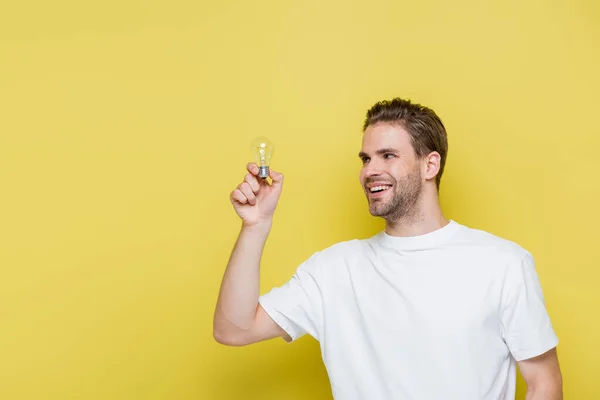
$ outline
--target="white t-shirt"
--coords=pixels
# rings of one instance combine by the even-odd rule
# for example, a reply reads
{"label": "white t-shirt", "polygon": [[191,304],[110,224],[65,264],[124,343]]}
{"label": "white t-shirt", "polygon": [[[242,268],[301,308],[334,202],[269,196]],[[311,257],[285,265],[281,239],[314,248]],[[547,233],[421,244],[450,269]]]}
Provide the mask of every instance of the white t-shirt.
{"label": "white t-shirt", "polygon": [[382,232],[368,239],[342,242],[314,254],[300,266],[289,281],[261,296],[259,302],[269,315],[295,340],[307,333],[319,341],[333,396],[337,400],[513,400],[515,396],[516,362],[542,354],[558,344],[545,304],[532,255],[515,243],[452,221],[434,232],[412,237],[394,237]]}

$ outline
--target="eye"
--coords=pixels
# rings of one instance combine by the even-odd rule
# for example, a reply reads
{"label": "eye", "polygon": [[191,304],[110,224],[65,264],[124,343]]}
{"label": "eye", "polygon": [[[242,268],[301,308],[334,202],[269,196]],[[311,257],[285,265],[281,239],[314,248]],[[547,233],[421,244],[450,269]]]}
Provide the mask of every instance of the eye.
{"label": "eye", "polygon": [[362,159],[361,160],[363,164],[365,164],[371,159],[368,157],[364,156],[360,158]]}
{"label": "eye", "polygon": [[395,156],[395,155],[391,153],[386,153],[385,155],[384,153],[384,157],[385,159],[394,158]]}

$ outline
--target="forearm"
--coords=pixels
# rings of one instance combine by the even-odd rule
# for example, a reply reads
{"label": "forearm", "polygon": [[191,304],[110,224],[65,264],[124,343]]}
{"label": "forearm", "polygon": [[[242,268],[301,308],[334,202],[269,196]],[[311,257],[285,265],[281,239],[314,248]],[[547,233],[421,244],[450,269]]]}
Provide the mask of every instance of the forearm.
{"label": "forearm", "polygon": [[540,384],[528,386],[526,396],[526,400],[563,400],[562,387],[559,383],[548,382],[545,384]]}
{"label": "forearm", "polygon": [[223,277],[214,317],[214,330],[224,333],[232,329],[248,330],[254,322],[259,298],[260,262],[265,244],[272,224],[268,222],[260,225],[249,227],[244,226],[241,230],[232,252]]}

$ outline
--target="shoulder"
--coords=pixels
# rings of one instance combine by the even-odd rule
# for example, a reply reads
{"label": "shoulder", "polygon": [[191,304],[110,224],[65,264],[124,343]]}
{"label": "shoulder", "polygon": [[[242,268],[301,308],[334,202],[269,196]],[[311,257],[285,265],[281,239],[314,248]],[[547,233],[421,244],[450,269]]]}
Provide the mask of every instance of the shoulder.
{"label": "shoulder", "polygon": [[343,256],[354,255],[358,253],[363,253],[366,249],[370,247],[370,243],[375,238],[369,238],[367,239],[354,239],[335,243],[317,252],[321,257],[328,258],[337,258]]}
{"label": "shoulder", "polygon": [[519,243],[512,239],[495,234],[485,230],[471,227],[465,225],[461,225],[460,235],[456,235],[456,243],[479,250],[491,258],[492,257],[502,260],[509,261],[519,264],[527,257],[531,257],[531,253]]}
{"label": "shoulder", "polygon": [[299,271],[313,272],[317,272],[323,269],[331,270],[340,265],[347,265],[348,263],[358,259],[363,255],[369,252],[373,251],[373,243],[374,237],[364,239],[354,239],[335,243],[315,252],[304,262],[299,267]]}
{"label": "shoulder", "polygon": [[457,236],[457,241],[462,243],[473,254],[475,254],[476,260],[499,273],[498,277],[505,288],[520,287],[526,282],[535,282],[538,287],[538,279],[534,257],[530,251],[518,243],[514,240],[483,230],[463,226],[461,234]]}

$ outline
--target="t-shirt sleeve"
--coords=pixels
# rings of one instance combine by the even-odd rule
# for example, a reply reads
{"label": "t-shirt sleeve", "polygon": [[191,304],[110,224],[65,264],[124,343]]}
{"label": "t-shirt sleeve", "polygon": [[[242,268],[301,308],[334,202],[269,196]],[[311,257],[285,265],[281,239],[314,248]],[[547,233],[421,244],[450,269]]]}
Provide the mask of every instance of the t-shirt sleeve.
{"label": "t-shirt sleeve", "polygon": [[516,361],[519,361],[537,356],[553,348],[559,343],[545,305],[544,297],[535,267],[535,263],[531,254],[527,253],[523,259],[519,268],[515,268],[509,272],[503,299],[502,316],[503,338]]}
{"label": "t-shirt sleeve", "polygon": [[283,285],[273,288],[268,292],[259,297],[259,303],[270,317],[285,331],[289,334],[293,342],[307,333],[318,340],[322,317],[322,295],[318,277],[320,274],[318,252],[300,265],[293,276]]}

